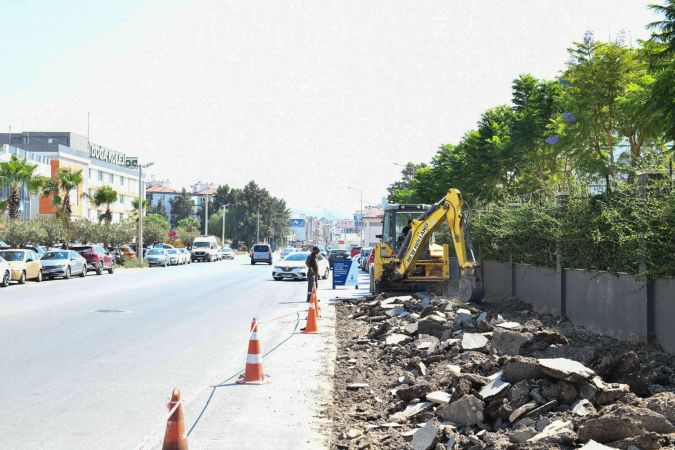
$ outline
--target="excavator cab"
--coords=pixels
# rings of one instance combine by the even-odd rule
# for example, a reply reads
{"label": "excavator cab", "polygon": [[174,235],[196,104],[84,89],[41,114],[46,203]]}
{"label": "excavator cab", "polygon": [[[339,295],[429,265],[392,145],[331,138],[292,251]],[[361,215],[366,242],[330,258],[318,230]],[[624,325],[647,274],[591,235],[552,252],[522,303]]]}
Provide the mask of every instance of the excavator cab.
{"label": "excavator cab", "polygon": [[409,220],[418,219],[431,205],[417,204],[413,205],[407,204],[401,204],[399,205],[386,205],[384,212],[382,242],[388,245],[397,252],[405,239],[406,236],[402,235],[403,228],[407,225]]}

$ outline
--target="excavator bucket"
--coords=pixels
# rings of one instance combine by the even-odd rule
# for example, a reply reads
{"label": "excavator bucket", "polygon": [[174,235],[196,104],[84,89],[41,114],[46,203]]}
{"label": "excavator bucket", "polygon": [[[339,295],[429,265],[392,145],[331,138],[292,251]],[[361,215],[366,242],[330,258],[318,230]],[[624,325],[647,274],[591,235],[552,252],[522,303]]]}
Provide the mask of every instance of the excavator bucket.
{"label": "excavator bucket", "polygon": [[484,297],[484,291],[482,281],[480,274],[480,268],[477,266],[463,268],[459,281],[459,297],[462,302],[473,302],[477,303],[482,301]]}

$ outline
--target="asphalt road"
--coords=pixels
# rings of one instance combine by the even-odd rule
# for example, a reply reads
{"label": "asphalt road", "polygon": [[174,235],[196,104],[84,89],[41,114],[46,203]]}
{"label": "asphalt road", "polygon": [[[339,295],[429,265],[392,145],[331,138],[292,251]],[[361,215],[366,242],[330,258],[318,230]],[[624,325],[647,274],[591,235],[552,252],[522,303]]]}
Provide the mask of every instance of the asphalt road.
{"label": "asphalt road", "polygon": [[[163,431],[166,402],[173,386],[179,386],[191,406],[186,425],[191,428],[208,394],[204,388],[227,379],[243,368],[251,317],[270,318],[304,308],[305,282],[274,282],[271,277],[271,267],[262,263],[252,267],[244,256],[234,260],[166,268],[118,270],[114,275],[90,275],[83,279],[55,280],[19,286],[15,284],[0,290],[0,406],[0,449],[74,449],[135,448],[150,436],[152,443]],[[266,328],[262,342],[264,351],[293,331],[293,319]],[[197,424],[192,431],[195,436],[202,432]]]}

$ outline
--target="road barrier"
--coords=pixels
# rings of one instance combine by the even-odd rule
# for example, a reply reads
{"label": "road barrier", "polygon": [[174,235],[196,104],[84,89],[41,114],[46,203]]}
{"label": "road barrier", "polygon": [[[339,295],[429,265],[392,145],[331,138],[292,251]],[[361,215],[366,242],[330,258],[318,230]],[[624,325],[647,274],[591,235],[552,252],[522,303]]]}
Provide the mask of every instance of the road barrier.
{"label": "road barrier", "polygon": [[[193,395],[193,399],[210,387],[211,393],[201,412],[186,434],[185,429],[183,405],[185,403],[182,399],[178,388],[174,388],[170,401],[168,405],[169,409],[162,450],[188,450],[188,437],[202,416],[213,396],[216,388],[240,375],[240,380],[236,380],[236,384],[265,384],[261,358],[268,355],[278,348],[295,334],[300,320],[298,311],[259,321],[253,318],[250,328],[250,335],[245,369],[236,373],[225,380],[207,385],[200,389]],[[291,316],[296,316],[296,323],[293,333],[271,349],[263,356],[257,335],[260,325],[281,320]],[[303,334],[318,334],[318,299],[315,286],[310,299],[306,327],[301,329]],[[144,450],[150,448],[155,448],[157,444],[147,447],[157,436],[159,429],[141,442],[135,449]]]}

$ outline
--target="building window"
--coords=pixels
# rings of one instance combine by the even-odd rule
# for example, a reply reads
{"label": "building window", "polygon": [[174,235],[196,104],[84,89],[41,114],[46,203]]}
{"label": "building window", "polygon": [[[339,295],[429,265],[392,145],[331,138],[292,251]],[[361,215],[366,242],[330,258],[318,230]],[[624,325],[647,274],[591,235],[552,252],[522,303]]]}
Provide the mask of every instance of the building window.
{"label": "building window", "polygon": [[96,177],[96,175],[97,171],[94,169],[89,169],[89,179],[92,180]]}
{"label": "building window", "polygon": [[112,184],[114,183],[114,176],[113,174],[109,174],[109,183]]}
{"label": "building window", "polygon": [[103,181],[103,173],[102,171],[98,171],[98,181]]}
{"label": "building window", "polygon": [[122,176],[118,177],[120,178],[120,186],[124,186],[125,182],[125,178]]}
{"label": "building window", "polygon": [[124,205],[125,200],[124,195],[120,195],[119,197],[119,201],[121,205]]}

